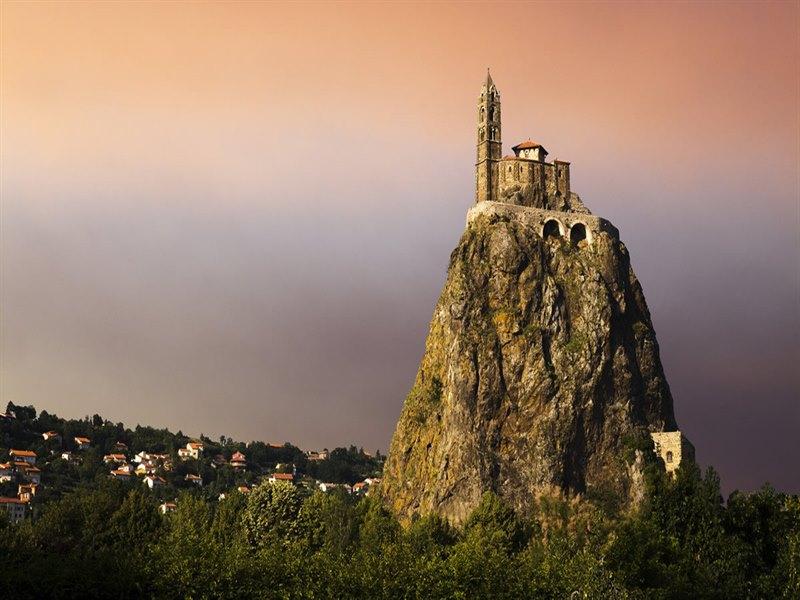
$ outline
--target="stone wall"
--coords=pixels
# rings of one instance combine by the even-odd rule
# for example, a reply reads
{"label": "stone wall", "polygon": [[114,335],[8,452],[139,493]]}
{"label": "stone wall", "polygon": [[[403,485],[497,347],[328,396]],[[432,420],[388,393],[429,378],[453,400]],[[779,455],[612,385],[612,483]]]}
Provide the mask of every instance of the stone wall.
{"label": "stone wall", "polygon": [[511,204],[558,211],[569,210],[570,185],[569,178],[569,163],[560,160],[550,163],[514,157],[505,157],[499,163],[496,200]]}
{"label": "stone wall", "polygon": [[530,226],[534,227],[540,236],[544,237],[546,223],[554,221],[557,225],[559,235],[569,238],[575,226],[582,223],[586,230],[586,241],[591,244],[595,236],[601,232],[605,232],[615,239],[619,239],[619,232],[610,222],[604,219],[590,214],[549,210],[500,202],[479,202],[467,212],[467,226],[480,215],[512,216],[516,219]]}
{"label": "stone wall", "polygon": [[682,461],[694,461],[694,448],[687,438],[683,435],[681,431],[673,431],[669,432],[652,432],[651,436],[654,442],[654,448],[656,453],[664,462],[667,473],[673,473],[680,465]]}

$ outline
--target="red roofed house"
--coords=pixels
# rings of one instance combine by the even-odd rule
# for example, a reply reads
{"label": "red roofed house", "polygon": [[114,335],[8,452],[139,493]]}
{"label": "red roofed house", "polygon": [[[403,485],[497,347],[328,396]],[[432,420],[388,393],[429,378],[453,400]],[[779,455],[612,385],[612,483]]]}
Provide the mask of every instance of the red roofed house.
{"label": "red roofed house", "polygon": [[274,473],[269,477],[268,482],[272,484],[277,482],[282,481],[290,483],[294,483],[294,475],[291,473]]}
{"label": "red roofed house", "polygon": [[119,480],[126,481],[130,480],[132,474],[129,470],[121,469],[116,469],[111,471],[112,478]]}
{"label": "red roofed house", "polygon": [[77,449],[81,450],[88,449],[91,443],[89,438],[81,437],[75,437],[74,439]]}
{"label": "red roofed house", "polygon": [[9,453],[12,458],[16,461],[21,461],[33,465],[36,463],[37,456],[35,452],[26,450],[11,449]]}
{"label": "red roofed house", "polygon": [[235,469],[246,469],[246,458],[244,454],[237,451],[232,456],[230,462],[230,466]]}
{"label": "red roofed house", "polygon": [[57,440],[61,437],[59,433],[55,431],[49,431],[42,434],[43,438],[45,441],[50,440],[52,439]]}
{"label": "red roofed house", "polygon": [[191,458],[198,460],[202,454],[204,447],[201,442],[188,442],[185,448],[179,448],[178,453],[179,457],[185,460]]}
{"label": "red roofed house", "polygon": [[0,482],[4,482],[11,481],[12,477],[13,469],[11,463],[0,463]]}
{"label": "red roofed house", "polygon": [[185,480],[193,483],[199,486],[202,486],[203,482],[202,481],[202,477],[199,476],[194,474],[188,474],[185,476]]}
{"label": "red roofed house", "polygon": [[124,454],[115,453],[113,454],[109,454],[104,456],[103,460],[105,464],[116,463],[124,463],[128,460]]}
{"label": "red roofed house", "polygon": [[165,502],[159,506],[159,509],[162,514],[166,514],[170,512],[174,512],[177,508],[176,504],[172,502]]}
{"label": "red roofed house", "polygon": [[6,509],[10,523],[17,523],[21,521],[25,518],[27,506],[27,503],[18,498],[0,497],[0,506]]}
{"label": "red roofed house", "polygon": [[38,467],[32,466],[28,466],[24,473],[26,480],[37,485],[41,483],[41,471]]}

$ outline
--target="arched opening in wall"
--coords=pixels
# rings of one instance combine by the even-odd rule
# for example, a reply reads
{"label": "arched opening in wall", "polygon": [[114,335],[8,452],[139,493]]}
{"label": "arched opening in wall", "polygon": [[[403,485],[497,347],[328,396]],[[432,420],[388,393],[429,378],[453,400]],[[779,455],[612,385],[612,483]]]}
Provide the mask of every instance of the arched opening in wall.
{"label": "arched opening in wall", "polygon": [[485,107],[481,107],[480,109],[479,116],[479,122],[483,122],[485,119],[486,112]]}
{"label": "arched opening in wall", "polygon": [[673,454],[671,451],[667,451],[666,454],[666,462],[668,463],[672,463],[673,461]]}
{"label": "arched opening in wall", "polygon": [[582,223],[574,223],[570,229],[570,241],[578,245],[585,245],[587,242],[587,233],[586,226]]}
{"label": "arched opening in wall", "polygon": [[497,116],[496,107],[492,107],[490,110],[490,120],[491,122],[495,122],[497,120]]}
{"label": "arched opening in wall", "polygon": [[482,127],[479,132],[480,140],[480,141],[484,141],[485,139],[485,131]]}
{"label": "arched opening in wall", "polygon": [[552,219],[545,222],[542,232],[542,237],[546,239],[551,238],[557,238],[561,236],[561,230],[560,223],[556,220]]}

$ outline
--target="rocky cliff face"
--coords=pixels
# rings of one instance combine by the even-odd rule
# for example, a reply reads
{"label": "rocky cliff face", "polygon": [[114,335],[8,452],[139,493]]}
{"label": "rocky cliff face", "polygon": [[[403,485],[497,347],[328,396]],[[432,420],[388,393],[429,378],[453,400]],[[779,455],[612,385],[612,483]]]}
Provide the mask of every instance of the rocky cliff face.
{"label": "rocky cliff face", "polygon": [[660,362],[657,342],[641,287],[631,269],[626,247],[609,233],[599,232],[590,243],[575,244],[560,237],[544,239],[536,228],[509,214],[481,214],[470,222],[451,258],[446,283],[436,306],[418,374],[405,403],[392,443],[382,486],[384,500],[403,520],[432,511],[459,523],[472,511],[485,491],[493,490],[522,512],[531,509],[538,493],[560,490],[568,494],[615,494],[624,500],[632,495],[631,482],[637,478],[623,458],[626,443],[649,432],[675,428],[671,395]]}

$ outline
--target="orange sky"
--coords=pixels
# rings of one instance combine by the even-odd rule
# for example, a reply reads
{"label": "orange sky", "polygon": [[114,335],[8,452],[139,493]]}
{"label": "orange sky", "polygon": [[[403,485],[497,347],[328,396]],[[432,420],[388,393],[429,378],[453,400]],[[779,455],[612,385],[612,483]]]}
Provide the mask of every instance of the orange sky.
{"label": "orange sky", "polygon": [[99,411],[110,418],[250,439],[287,439],[310,447],[354,442],[384,449],[415,371],[449,252],[458,240],[473,192],[476,96],[488,65],[503,96],[503,149],[531,136],[572,166],[572,186],[592,210],[618,225],[650,304],[680,422],[706,462],[718,465],[729,485],[754,486],[767,478],[799,492],[800,482],[775,466],[774,455],[800,457],[800,448],[787,441],[798,426],[798,263],[798,4],[794,2],[616,3],[59,3],[3,1],[0,142],[3,278],[0,401],[31,403],[72,417]]}

